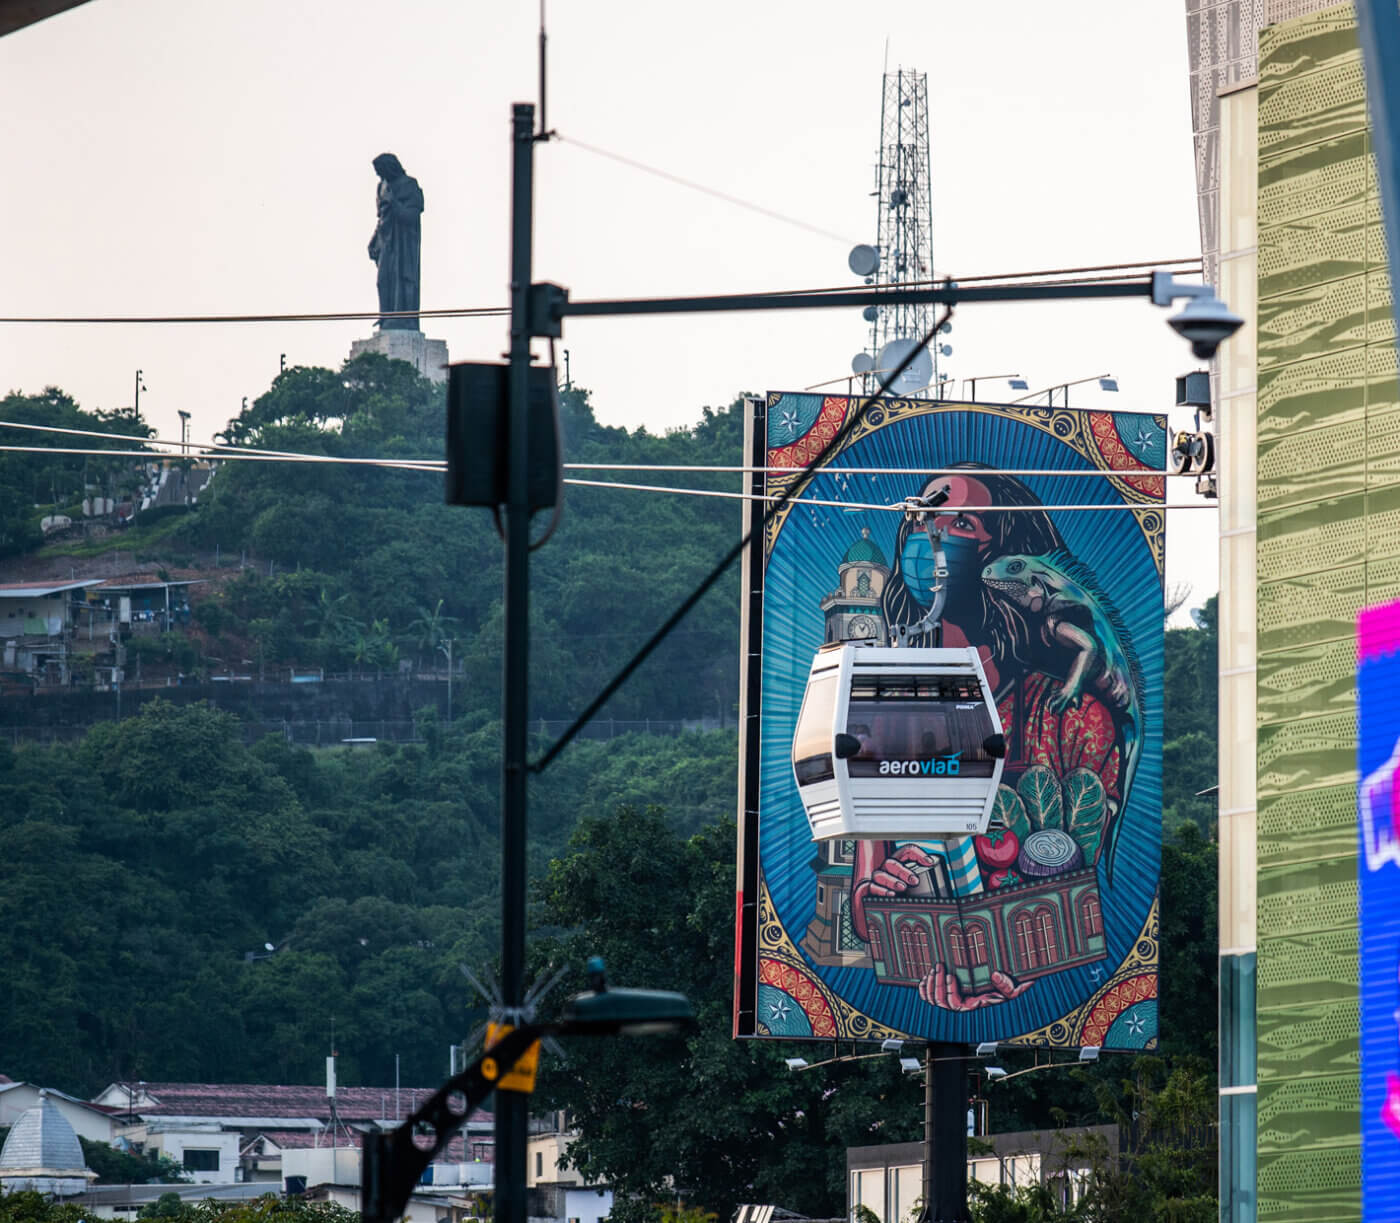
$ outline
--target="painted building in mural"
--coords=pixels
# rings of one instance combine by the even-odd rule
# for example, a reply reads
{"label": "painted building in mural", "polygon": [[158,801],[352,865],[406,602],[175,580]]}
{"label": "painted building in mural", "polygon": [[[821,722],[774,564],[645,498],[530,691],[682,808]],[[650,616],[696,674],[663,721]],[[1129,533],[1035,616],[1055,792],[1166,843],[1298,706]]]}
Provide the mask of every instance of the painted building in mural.
{"label": "painted building in mural", "polygon": [[[746,658],[736,1032],[756,1036],[1020,1041],[1052,1046],[1152,1047],[1156,1040],[1157,888],[1159,864],[1162,511],[1165,421],[1158,416],[896,400],[872,410],[800,501],[757,538],[747,559]],[[845,640],[885,643],[893,627],[921,622],[930,603],[933,555],[930,533],[895,504],[946,485],[950,496],[930,522],[940,532],[949,567],[942,644],[979,647],[1009,745],[988,835],[932,841],[812,840],[792,771],[790,745],[812,657],[824,643]],[[809,460],[863,402],[843,396],[775,394],[751,405],[749,448],[754,466],[771,469]],[[757,475],[755,491],[771,497],[791,476]],[[890,879],[908,867],[920,868],[918,887]],[[1084,513],[1056,511],[1065,502],[1106,507]],[[925,471],[926,476],[890,476],[895,469]],[[1004,467],[1043,473],[1007,476]]]}

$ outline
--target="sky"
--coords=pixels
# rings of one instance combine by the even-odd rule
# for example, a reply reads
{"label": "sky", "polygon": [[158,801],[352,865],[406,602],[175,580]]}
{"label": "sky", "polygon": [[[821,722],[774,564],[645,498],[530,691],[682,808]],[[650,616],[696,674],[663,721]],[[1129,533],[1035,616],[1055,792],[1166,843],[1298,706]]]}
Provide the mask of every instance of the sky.
{"label": "sky", "polygon": [[[576,299],[765,290],[858,283],[845,264],[851,244],[875,241],[874,167],[884,67],[927,72],[932,123],[934,264],[937,275],[968,276],[1198,255],[1184,10],[1178,0],[1001,0],[997,2],[718,0],[696,7],[614,0],[551,0],[547,121],[564,139],[536,147],[535,278],[565,284]],[[0,208],[5,243],[0,316],[373,311],[376,271],[365,250],[374,222],[374,155],[392,150],[424,189],[422,307],[504,306],[508,287],[511,103],[536,100],[539,6],[532,0],[95,0],[0,40],[0,133],[10,169]],[[129,406],[137,368],[143,371],[142,411],[163,436],[178,436],[177,410],[191,412],[191,437],[205,441],[276,378],[280,363],[338,366],[371,322],[194,325],[0,325],[0,384],[29,394],[57,384],[89,408]],[[569,320],[562,343],[602,422],[657,431],[688,424],[743,391],[796,390],[845,375],[868,330],[856,311]],[[1111,372],[1121,393],[1075,388],[1071,405],[1160,412],[1172,408],[1175,376],[1198,366],[1159,310],[1141,301],[959,308],[944,370],[958,378],[1018,371],[1036,388]],[[1215,512],[1189,509],[1169,515],[1168,584],[1190,583],[1196,605],[1216,589]],[[498,360],[508,344],[504,319],[424,321],[457,360]],[[609,150],[831,231],[824,237],[645,174],[585,150],[575,141]],[[1171,481],[1171,501],[1195,500],[1188,481]]]}

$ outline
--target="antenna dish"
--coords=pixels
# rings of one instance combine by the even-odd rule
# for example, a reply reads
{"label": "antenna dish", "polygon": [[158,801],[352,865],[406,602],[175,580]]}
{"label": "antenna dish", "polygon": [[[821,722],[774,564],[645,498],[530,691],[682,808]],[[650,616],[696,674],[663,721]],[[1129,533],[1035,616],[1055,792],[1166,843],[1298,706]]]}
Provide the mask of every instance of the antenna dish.
{"label": "antenna dish", "polygon": [[879,267],[879,255],[875,247],[865,244],[861,244],[853,247],[848,257],[848,266],[855,275],[864,277],[873,276]]}
{"label": "antenna dish", "polygon": [[869,373],[875,366],[874,360],[869,353],[861,352],[852,357],[851,368],[854,373],[859,375]]}
{"label": "antenna dish", "polygon": [[872,305],[865,308],[862,313],[862,316],[865,321],[871,323],[875,322],[878,316],[878,308]]}
{"label": "antenna dish", "polygon": [[919,342],[905,336],[891,341],[879,351],[876,368],[882,376],[886,376],[901,364],[911,351],[918,349],[917,353],[909,364],[891,385],[890,389],[897,394],[910,394],[927,387],[932,380],[934,372],[932,356],[926,347],[920,347]]}

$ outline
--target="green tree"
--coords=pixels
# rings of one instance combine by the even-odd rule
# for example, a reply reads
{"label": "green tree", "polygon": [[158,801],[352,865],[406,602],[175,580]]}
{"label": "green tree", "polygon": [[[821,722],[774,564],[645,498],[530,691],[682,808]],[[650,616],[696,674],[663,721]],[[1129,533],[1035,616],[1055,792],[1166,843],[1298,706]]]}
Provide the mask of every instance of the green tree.
{"label": "green tree", "polygon": [[611,1183],[619,1196],[619,1217],[656,1217],[655,1202],[678,1195],[692,1207],[728,1217],[740,1201],[775,1201],[806,1214],[829,1217],[844,1208],[844,1147],[873,1141],[911,1139],[922,1126],[921,1090],[901,1074],[893,1059],[835,1065],[796,1075],[786,1070],[781,1050],[760,1042],[735,1042],[731,1036],[730,958],[732,941],[732,822],[709,824],[690,837],[677,833],[658,809],[622,808],[609,817],[589,816],[580,821],[566,854],[552,863],[538,892],[538,921],[571,931],[536,944],[541,959],[581,966],[589,953],[605,955],[611,980],[620,985],[682,989],[691,998],[699,1020],[698,1031],[687,1037],[592,1042],[569,1051],[567,1062],[548,1065],[542,1075],[539,1102],[567,1109],[581,1131],[569,1157],[587,1178]]}

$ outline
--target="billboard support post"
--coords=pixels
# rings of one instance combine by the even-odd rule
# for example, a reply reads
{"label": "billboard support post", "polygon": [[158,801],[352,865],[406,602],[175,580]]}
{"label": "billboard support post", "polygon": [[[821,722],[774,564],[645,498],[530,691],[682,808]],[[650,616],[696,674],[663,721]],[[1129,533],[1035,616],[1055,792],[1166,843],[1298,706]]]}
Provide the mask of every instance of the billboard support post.
{"label": "billboard support post", "polygon": [[966,1047],[959,1044],[931,1043],[925,1047],[925,1076],[923,1182],[924,1208],[919,1223],[966,1223],[969,1217],[967,1208],[966,1079]]}

